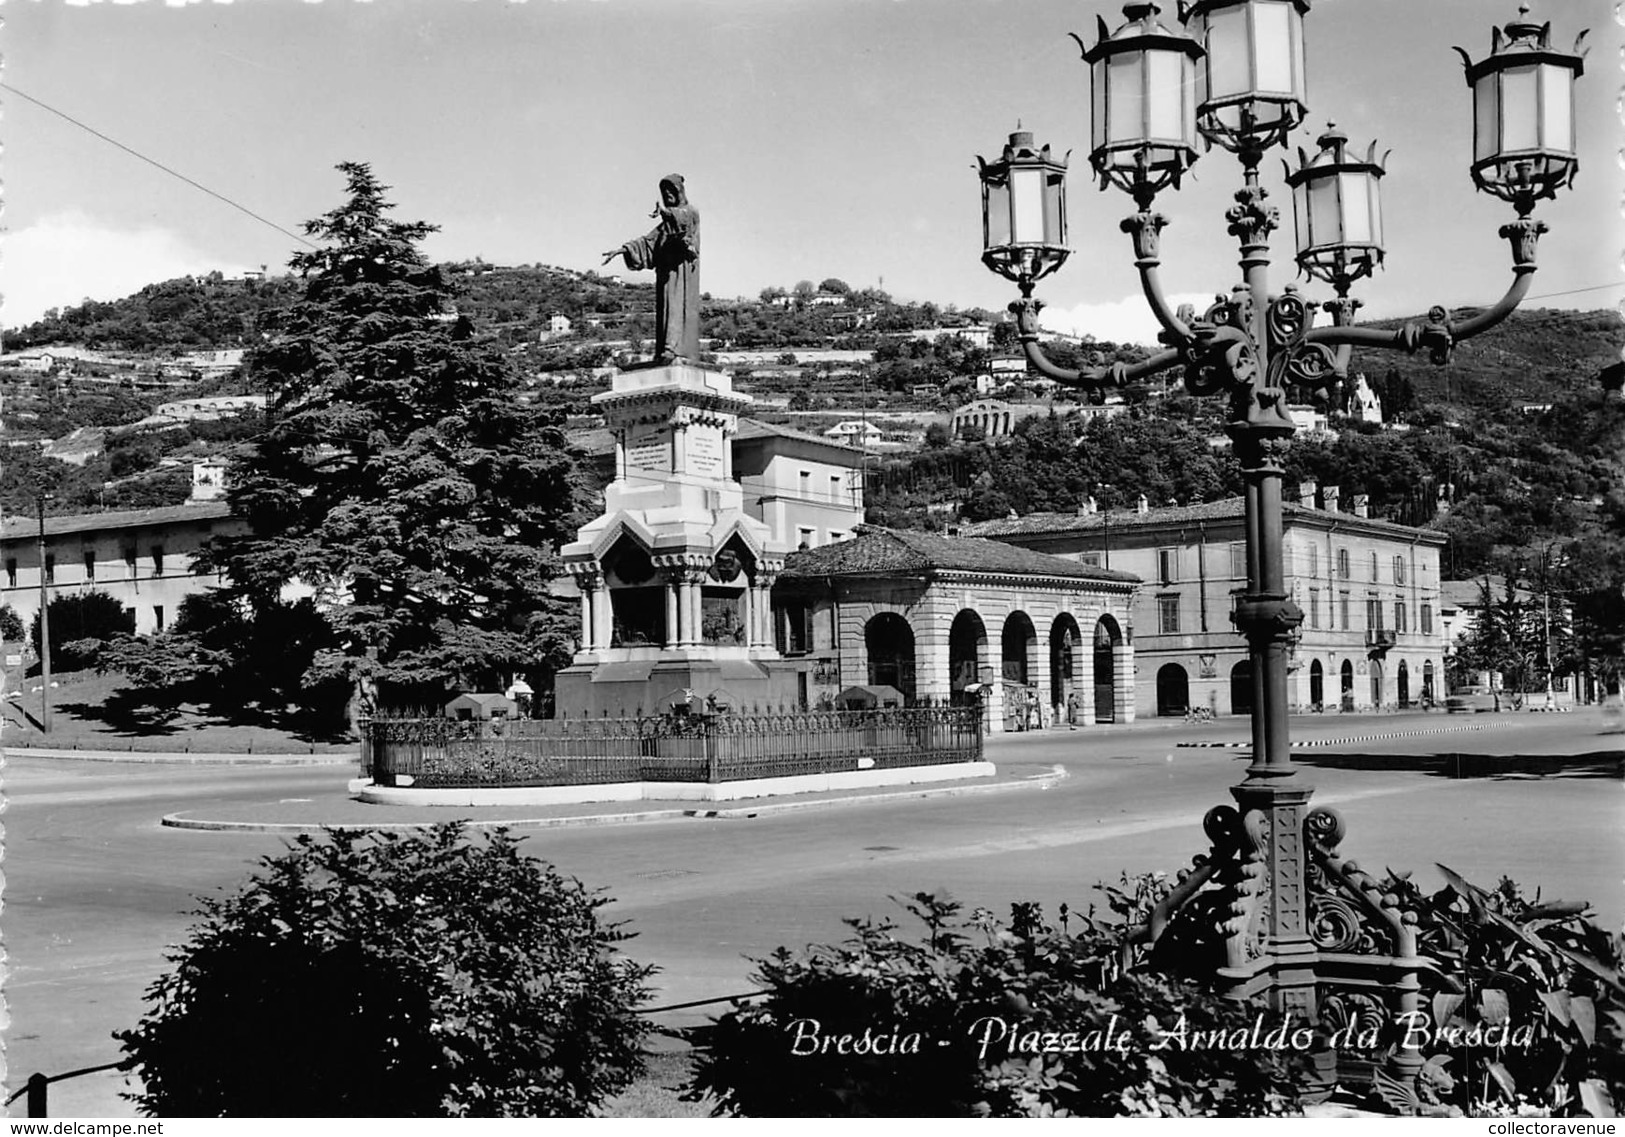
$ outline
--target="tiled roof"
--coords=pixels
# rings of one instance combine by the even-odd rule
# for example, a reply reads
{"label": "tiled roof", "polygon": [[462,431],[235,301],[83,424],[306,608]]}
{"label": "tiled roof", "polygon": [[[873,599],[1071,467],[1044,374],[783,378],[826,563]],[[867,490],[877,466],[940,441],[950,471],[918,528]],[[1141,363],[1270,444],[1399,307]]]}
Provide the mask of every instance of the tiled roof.
{"label": "tiled roof", "polygon": [[[215,500],[137,510],[103,512],[86,514],[46,516],[45,529],[47,536],[111,529],[123,529],[191,521],[209,521],[230,516],[230,506],[225,500]],[[39,522],[35,516],[24,514],[10,514],[4,518],[2,536],[9,541],[36,537]]]}
{"label": "tiled roof", "polygon": [[[1244,500],[1238,496],[1205,503],[1151,508],[1143,514],[1132,510],[1113,510],[1109,517],[1111,531],[1118,532],[1141,526],[1160,527],[1203,521],[1241,520],[1245,511]],[[992,538],[1088,531],[1102,528],[1107,523],[1107,515],[1099,512],[1092,514],[1042,512],[1011,519],[998,519],[964,525],[961,531],[972,535]],[[1444,537],[1436,531],[1411,527],[1376,518],[1363,518],[1347,512],[1307,508],[1292,502],[1283,502],[1283,513],[1286,520],[1327,521],[1335,519],[1340,524],[1355,523],[1391,533],[1409,536],[1420,533]]]}
{"label": "tiled roof", "polygon": [[754,419],[739,418],[736,438],[741,441],[764,437],[778,437],[812,443],[846,452],[861,457],[864,452],[860,449],[821,435],[817,435],[781,425],[769,423]]}
{"label": "tiled roof", "polygon": [[1053,556],[978,537],[954,537],[870,526],[851,539],[792,554],[786,560],[784,575],[788,577],[920,575],[936,572],[966,572],[1005,575],[1041,576],[1135,583],[1140,579],[1132,574],[1098,568],[1073,560]]}

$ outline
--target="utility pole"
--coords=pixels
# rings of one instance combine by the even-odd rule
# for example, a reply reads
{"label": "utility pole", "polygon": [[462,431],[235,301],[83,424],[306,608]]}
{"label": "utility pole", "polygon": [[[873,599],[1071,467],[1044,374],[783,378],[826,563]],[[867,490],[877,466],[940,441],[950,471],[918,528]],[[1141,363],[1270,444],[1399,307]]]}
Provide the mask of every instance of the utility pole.
{"label": "utility pole", "polygon": [[39,601],[42,714],[41,719],[42,733],[49,734],[52,728],[51,695],[51,659],[49,635],[48,596],[46,573],[45,506],[46,495],[42,493],[37,497],[38,533],[38,562],[40,597]]}

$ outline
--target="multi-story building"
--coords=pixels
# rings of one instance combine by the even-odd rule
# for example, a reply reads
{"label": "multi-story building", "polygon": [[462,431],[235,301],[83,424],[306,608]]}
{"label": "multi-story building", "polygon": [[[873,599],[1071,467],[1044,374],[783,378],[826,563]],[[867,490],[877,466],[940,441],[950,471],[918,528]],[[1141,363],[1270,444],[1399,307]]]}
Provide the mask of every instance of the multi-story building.
{"label": "multi-story building", "polygon": [[751,419],[741,419],[731,442],[733,476],[742,485],[744,510],[797,548],[810,548],[847,539],[864,519],[863,477],[864,452],[831,439]]}
{"label": "multi-story building", "polygon": [[[1314,486],[1300,486],[1300,502],[1283,505],[1285,571],[1289,593],[1305,614],[1290,662],[1289,701],[1296,710],[1365,710],[1443,699],[1445,632],[1441,616],[1440,552],[1445,535],[1337,510],[1337,487],[1325,488],[1326,508],[1313,508]],[[1201,505],[1148,508],[1143,501],[1136,511],[1038,514],[965,526],[964,532],[1139,575],[1145,582],[1136,599],[1131,632],[1138,667],[1136,698],[1141,715],[1181,715],[1201,705],[1221,714],[1250,714],[1253,682],[1245,641],[1229,620],[1235,598],[1246,590],[1246,561],[1244,504],[1240,497]]]}
{"label": "multi-story building", "polygon": [[193,566],[202,542],[217,534],[240,531],[244,523],[230,516],[225,500],[196,500],[183,505],[79,515],[47,516],[44,521],[44,553],[41,559],[38,517],[8,515],[0,527],[1,603],[13,609],[28,627],[39,609],[42,570],[48,598],[97,591],[106,593],[123,605],[132,631],[144,635],[163,630],[174,618],[183,599],[218,585],[218,576],[196,574]]}

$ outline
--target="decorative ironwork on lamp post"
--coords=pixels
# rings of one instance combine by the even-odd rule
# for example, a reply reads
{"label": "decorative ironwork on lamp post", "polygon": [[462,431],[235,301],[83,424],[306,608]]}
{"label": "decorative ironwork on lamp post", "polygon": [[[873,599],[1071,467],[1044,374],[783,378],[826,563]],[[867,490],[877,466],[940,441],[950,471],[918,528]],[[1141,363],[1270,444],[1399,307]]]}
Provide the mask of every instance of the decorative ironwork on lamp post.
{"label": "decorative ironwork on lamp post", "polygon": [[[1287,171],[1297,230],[1296,262],[1305,276],[1331,284],[1330,324],[1314,325],[1317,307],[1290,285],[1272,295],[1268,280],[1268,238],[1280,221],[1259,176],[1262,159],[1306,119],[1304,28],[1310,0],[1181,0],[1177,17],[1189,32],[1170,29],[1155,2],[1127,3],[1124,25],[1112,33],[1102,19],[1093,47],[1076,38],[1091,72],[1093,115],[1090,164],[1102,186],[1125,190],[1137,208],[1120,226],[1130,236],[1143,293],[1160,326],[1162,350],[1141,362],[1074,371],[1054,365],[1041,350],[1035,282],[1059,268],[1070,251],[1048,239],[1064,230],[1064,163],[1043,165],[1046,180],[1033,182],[1026,216],[1060,217],[1041,240],[999,213],[1003,186],[1041,154],[1026,131],[1013,134],[1000,162],[982,162],[985,262],[1018,285],[1022,297],[1010,305],[1029,366],[1060,383],[1099,390],[1180,368],[1186,391],[1228,399],[1226,428],[1245,475],[1247,585],[1231,618],[1247,642],[1253,683],[1252,756],[1245,781],[1231,789],[1236,805],[1213,808],[1204,823],[1214,847],[1181,882],[1147,933],[1210,884],[1220,887],[1214,930],[1226,944],[1218,975],[1236,995],[1269,992],[1279,1008],[1314,1017],[1319,984],[1342,981],[1414,1005],[1417,989],[1414,922],[1336,851],[1344,827],[1333,810],[1307,808],[1311,790],[1293,777],[1288,730],[1288,657],[1303,614],[1286,589],[1282,553],[1282,457],[1296,427],[1285,402],[1289,383],[1333,398],[1355,346],[1428,353],[1434,364],[1446,363],[1454,344],[1489,329],[1511,312],[1527,293],[1543,224],[1529,217],[1536,202],[1570,183],[1575,169],[1573,81],[1582,71],[1581,55],[1552,49],[1549,28],[1520,17],[1493,35],[1491,55],[1475,63],[1463,52],[1474,100],[1473,180],[1479,188],[1513,203],[1518,218],[1499,230],[1512,244],[1514,283],[1497,304],[1458,322],[1441,306],[1393,331],[1355,327],[1352,286],[1382,265],[1384,253],[1379,185],[1385,169],[1374,142],[1361,157],[1333,127]],[[1243,181],[1224,217],[1239,245],[1242,280],[1199,316],[1191,306],[1171,309],[1159,279],[1160,234],[1169,221],[1152,207],[1159,191],[1175,187],[1201,153],[1201,139],[1238,156]],[[1382,950],[1360,962],[1342,952],[1351,922],[1369,922]]]}

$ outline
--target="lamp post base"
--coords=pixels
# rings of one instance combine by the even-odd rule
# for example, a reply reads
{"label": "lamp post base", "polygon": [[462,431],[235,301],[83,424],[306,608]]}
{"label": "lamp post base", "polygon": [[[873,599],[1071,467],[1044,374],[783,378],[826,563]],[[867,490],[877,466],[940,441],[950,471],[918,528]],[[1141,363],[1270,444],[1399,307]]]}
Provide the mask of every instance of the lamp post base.
{"label": "lamp post base", "polygon": [[[1421,971],[1430,965],[1417,954],[1417,914],[1402,907],[1402,898],[1338,852],[1346,827],[1336,809],[1308,807],[1313,788],[1292,780],[1249,780],[1231,788],[1236,804],[1215,806],[1203,821],[1212,847],[1197,859],[1131,942],[1155,946],[1169,928],[1183,927],[1170,941],[1175,950],[1206,944],[1201,956],[1219,992],[1237,999],[1259,999],[1291,1030],[1314,1031],[1318,1089],[1335,1079],[1350,1085],[1369,1081],[1379,1068],[1400,1079],[1414,1078],[1420,1066],[1418,1052],[1390,1045],[1422,1009]],[[1186,972],[1195,959],[1167,960]]]}

